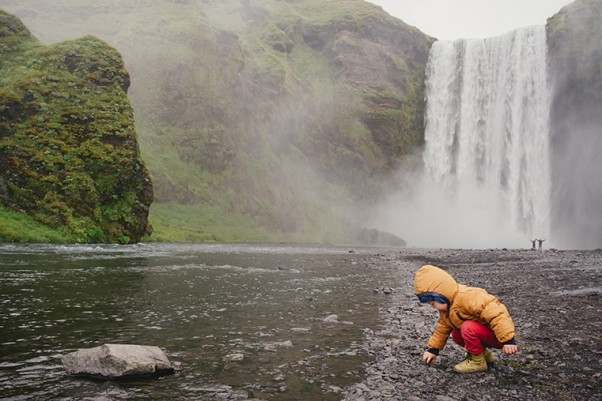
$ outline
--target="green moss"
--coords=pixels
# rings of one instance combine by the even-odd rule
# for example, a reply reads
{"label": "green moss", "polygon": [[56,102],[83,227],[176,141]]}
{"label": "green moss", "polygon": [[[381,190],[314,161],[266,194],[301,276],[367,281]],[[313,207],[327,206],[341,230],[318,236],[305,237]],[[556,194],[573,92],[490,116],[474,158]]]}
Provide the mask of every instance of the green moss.
{"label": "green moss", "polygon": [[[0,23],[5,32],[16,32],[21,34],[0,36],[0,44],[9,41],[12,57],[3,60],[0,70],[0,123],[6,129],[0,137],[0,204],[25,212],[43,224],[70,231],[81,242],[110,242],[137,241],[146,233],[148,206],[152,200],[152,189],[148,173],[140,157],[134,127],[133,112],[125,92],[129,84],[129,77],[118,52],[99,39],[90,36],[49,46],[43,46],[22,29],[16,19],[0,12]],[[15,36],[21,40],[20,46],[13,43]]]}

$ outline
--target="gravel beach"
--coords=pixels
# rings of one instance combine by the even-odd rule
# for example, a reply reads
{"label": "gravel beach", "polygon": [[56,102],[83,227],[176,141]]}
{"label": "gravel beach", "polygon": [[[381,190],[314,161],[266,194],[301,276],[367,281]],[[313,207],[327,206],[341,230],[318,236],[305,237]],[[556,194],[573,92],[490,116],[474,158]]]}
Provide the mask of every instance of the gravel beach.
{"label": "gravel beach", "polygon": [[[372,256],[368,264],[398,271],[399,282],[392,283],[390,308],[381,310],[383,329],[376,331],[366,330],[365,347],[374,360],[366,366],[367,379],[346,389],[343,400],[348,401],[390,400],[440,400],[602,400],[602,304],[602,251],[514,250],[487,250],[405,250],[397,254],[385,253]],[[463,358],[465,352],[450,339],[434,365],[426,366],[421,359],[426,343],[436,324],[437,314],[430,306],[419,304],[413,292],[413,274],[423,264],[433,264],[443,268],[453,275],[459,283],[483,288],[500,299],[508,308],[516,326],[519,354],[508,357],[495,350],[497,361],[487,372],[464,375],[454,373],[451,368]]]}

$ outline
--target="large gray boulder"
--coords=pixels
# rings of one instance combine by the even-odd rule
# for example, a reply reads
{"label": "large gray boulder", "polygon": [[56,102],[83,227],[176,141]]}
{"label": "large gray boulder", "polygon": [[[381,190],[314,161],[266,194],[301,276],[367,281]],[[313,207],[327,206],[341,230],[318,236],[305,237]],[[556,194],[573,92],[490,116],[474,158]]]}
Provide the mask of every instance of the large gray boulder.
{"label": "large gray boulder", "polygon": [[63,365],[69,374],[80,376],[90,376],[108,378],[118,378],[134,376],[153,376],[174,373],[174,367],[162,350],[158,347],[126,344],[105,344],[98,347],[83,349],[65,355],[62,359]]}

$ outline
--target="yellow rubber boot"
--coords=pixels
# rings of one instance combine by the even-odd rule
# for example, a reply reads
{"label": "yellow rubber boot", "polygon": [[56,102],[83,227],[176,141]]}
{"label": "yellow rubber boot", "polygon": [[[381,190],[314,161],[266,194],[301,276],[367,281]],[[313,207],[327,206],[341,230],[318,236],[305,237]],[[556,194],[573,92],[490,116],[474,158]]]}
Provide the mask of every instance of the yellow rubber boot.
{"label": "yellow rubber boot", "polygon": [[460,373],[471,373],[482,372],[487,371],[487,363],[485,359],[484,352],[480,353],[482,354],[477,355],[473,355],[469,354],[465,360],[454,366],[453,371]]}
{"label": "yellow rubber boot", "polygon": [[491,364],[495,362],[495,357],[494,355],[488,348],[484,347],[483,352],[483,354],[487,364]]}

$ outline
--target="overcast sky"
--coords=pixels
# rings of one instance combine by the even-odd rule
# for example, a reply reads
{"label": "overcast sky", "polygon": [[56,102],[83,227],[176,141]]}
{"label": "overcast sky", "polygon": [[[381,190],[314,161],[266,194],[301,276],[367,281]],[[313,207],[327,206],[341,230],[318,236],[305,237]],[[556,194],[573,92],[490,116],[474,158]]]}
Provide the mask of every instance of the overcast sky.
{"label": "overcast sky", "polygon": [[449,40],[463,38],[482,38],[500,35],[517,28],[532,25],[545,25],[547,18],[552,16],[564,6],[573,2],[573,0],[367,0],[373,3],[379,5],[390,14],[419,29],[425,33],[442,40]]}

